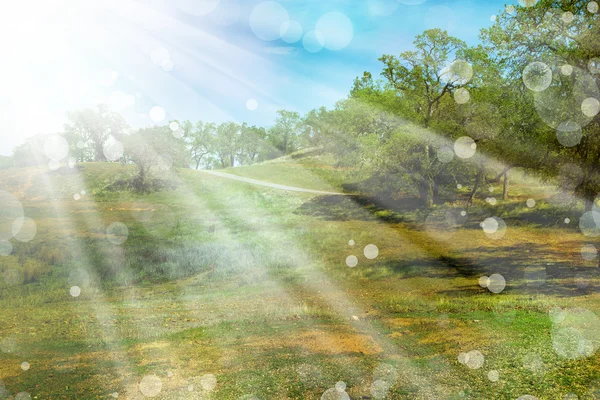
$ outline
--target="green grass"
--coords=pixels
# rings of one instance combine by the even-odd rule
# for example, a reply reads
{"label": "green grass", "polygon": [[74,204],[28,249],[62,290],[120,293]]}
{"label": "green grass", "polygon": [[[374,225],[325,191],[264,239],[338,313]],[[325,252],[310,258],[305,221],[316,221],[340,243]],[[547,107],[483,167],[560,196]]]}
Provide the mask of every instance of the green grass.
{"label": "green grass", "polygon": [[336,167],[332,158],[313,149],[308,149],[283,157],[250,166],[244,166],[224,169],[225,172],[240,176],[259,180],[267,182],[315,190],[330,191],[343,191],[345,185],[356,183],[360,181],[362,176],[359,170]]}
{"label": "green grass", "polygon": [[[375,207],[308,194],[280,191],[184,170],[170,177],[178,183],[177,190],[141,195],[104,189],[114,180],[134,172],[133,167],[114,164],[83,164],[80,171],[51,173],[37,168],[17,169],[0,173],[0,187],[16,194],[39,229],[35,239],[28,243],[15,242],[12,255],[2,258],[1,277],[16,276],[16,281],[0,280],[0,378],[11,395],[25,390],[35,397],[59,399],[108,398],[116,391],[120,398],[140,398],[139,383],[145,375],[157,375],[163,384],[160,398],[269,399],[317,399],[338,381],[345,381],[351,399],[371,396],[371,387],[377,379],[389,382],[384,388],[388,399],[515,399],[527,393],[542,399],[558,399],[570,391],[585,399],[600,370],[598,353],[575,360],[562,359],[554,349],[549,311],[556,307],[568,308],[574,316],[582,308],[600,315],[595,261],[583,261],[578,251],[586,241],[577,230],[576,210],[559,210],[544,203],[548,186],[514,177],[514,197],[493,207],[479,199],[469,213],[468,223],[445,240],[422,225],[429,213],[422,210],[377,211]],[[322,182],[344,182],[345,175],[309,158],[291,158],[228,172],[288,185],[329,190]],[[504,218],[509,226],[506,236],[499,242],[486,237],[477,223],[491,214]],[[496,295],[478,285],[479,276],[497,272],[505,275],[508,288]],[[130,231],[125,243],[116,246],[105,239],[105,230],[113,222],[125,223]],[[457,361],[458,353],[479,349],[486,359],[481,369],[471,369]],[[522,361],[533,354],[544,362],[542,370],[528,370]],[[376,260],[365,259],[361,250],[372,242],[381,250]],[[543,279],[548,261],[560,266],[562,274]],[[344,262],[348,254],[359,257],[359,266],[350,269]],[[210,391],[203,376],[213,374],[218,384]],[[68,292],[71,285],[81,286],[81,295],[74,299]],[[539,202],[535,209],[528,209],[523,202],[531,196]],[[486,374],[497,369],[501,380],[491,383]],[[571,225],[557,223],[573,212]],[[23,360],[32,364],[28,372],[20,369]],[[79,200],[72,198],[84,188],[88,193]]]}

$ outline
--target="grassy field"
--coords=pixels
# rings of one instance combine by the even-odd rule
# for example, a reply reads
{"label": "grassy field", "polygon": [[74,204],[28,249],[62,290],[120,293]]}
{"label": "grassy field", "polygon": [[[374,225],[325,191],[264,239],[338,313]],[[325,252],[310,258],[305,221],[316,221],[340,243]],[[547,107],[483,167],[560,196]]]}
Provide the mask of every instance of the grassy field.
{"label": "grassy field", "polygon": [[[265,188],[189,170],[176,171],[170,178],[179,186],[174,190],[144,195],[106,190],[116,178],[132,173],[132,167],[115,164],[83,164],[75,169],[52,172],[40,167],[0,171],[0,189],[13,193],[23,203],[25,215],[37,223],[37,234],[31,242],[13,242],[13,254],[1,258],[0,301],[0,396],[25,392],[38,399],[154,398],[167,399],[515,399],[527,394],[541,399],[600,398],[600,332],[597,260],[582,259],[581,247],[589,243],[577,228],[581,210],[558,207],[547,201],[553,189],[515,173],[511,199],[493,205],[481,199],[449,228],[445,222],[449,213],[464,211],[459,206],[389,211],[383,205],[352,197],[324,196]],[[242,176],[311,189],[341,189],[345,176],[323,162],[289,159],[228,171]],[[502,217],[508,227],[502,239],[486,236],[479,223],[490,216]],[[478,284],[481,277],[501,274],[507,287],[497,294]],[[359,264],[349,268],[346,257],[355,255]],[[82,291],[76,298],[70,294],[74,286]],[[535,207],[525,205],[528,198],[536,199]]]}

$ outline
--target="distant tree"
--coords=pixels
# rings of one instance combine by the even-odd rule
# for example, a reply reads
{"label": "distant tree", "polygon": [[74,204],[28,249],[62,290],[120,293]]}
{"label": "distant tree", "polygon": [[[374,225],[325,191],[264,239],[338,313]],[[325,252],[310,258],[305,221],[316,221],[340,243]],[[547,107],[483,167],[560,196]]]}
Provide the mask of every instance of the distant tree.
{"label": "distant tree", "polygon": [[305,128],[301,117],[299,113],[292,111],[282,110],[278,110],[275,124],[268,130],[268,139],[273,146],[283,154],[288,154],[298,150],[302,147],[301,138]]}
{"label": "distant tree", "polygon": [[245,123],[243,123],[240,128],[239,149],[238,159],[240,164],[245,164],[249,165],[262,160],[269,151],[267,141],[266,142],[267,134],[265,128],[253,126],[249,126]]}
{"label": "distant tree", "polygon": [[310,110],[304,117],[303,123],[306,127],[305,142],[312,147],[322,147],[324,150],[330,146],[328,145],[334,141],[330,134],[329,124],[328,120],[330,119],[330,112],[325,107],[321,107],[317,109]]}
{"label": "distant tree", "polygon": [[225,122],[216,126],[213,137],[214,151],[220,163],[221,168],[233,167],[238,153],[239,153],[240,139],[240,125],[233,122]]}
{"label": "distant tree", "polygon": [[[106,105],[99,105],[94,109],[85,109],[68,112],[67,117],[68,121],[64,128],[65,132],[65,136],[70,142],[72,149],[81,161],[106,161],[106,157],[104,153],[104,145],[111,136],[118,138],[124,134],[128,127],[124,119],[120,114],[110,111]],[[83,148],[88,148],[92,151],[86,152]]]}
{"label": "distant tree", "polygon": [[222,165],[220,161],[217,156],[211,153],[205,159],[203,163],[207,169],[218,169],[222,167]]}
{"label": "distant tree", "polygon": [[214,123],[207,123],[199,121],[194,124],[188,121],[183,124],[183,128],[185,133],[185,139],[189,148],[192,161],[195,163],[195,168],[198,169],[203,162],[206,164],[207,159],[215,150],[215,143],[216,127]]}
{"label": "distant tree", "polygon": [[122,137],[124,144],[126,156],[138,167],[138,171],[132,182],[133,188],[142,192],[147,191],[152,185],[153,176],[160,172],[167,172],[173,167],[188,167],[189,156],[183,140],[175,138],[168,126],[155,126],[153,127],[140,129],[131,134]]}

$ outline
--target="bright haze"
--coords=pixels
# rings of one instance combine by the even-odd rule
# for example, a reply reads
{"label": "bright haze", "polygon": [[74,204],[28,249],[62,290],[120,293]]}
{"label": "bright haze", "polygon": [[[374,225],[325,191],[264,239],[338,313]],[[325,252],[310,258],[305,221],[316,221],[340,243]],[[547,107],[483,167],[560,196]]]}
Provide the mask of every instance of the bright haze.
{"label": "bright haze", "polygon": [[166,119],[247,122],[269,127],[277,110],[282,108],[303,112],[323,106],[329,107],[346,95],[353,79],[367,69],[377,76],[381,68],[377,59],[383,53],[396,54],[411,47],[414,36],[429,28],[442,28],[471,44],[476,43],[479,29],[492,24],[493,15],[503,7],[501,1],[369,0],[296,1],[186,0],[103,0],[60,0],[48,1],[14,0],[5,3],[0,18],[0,37],[3,61],[0,68],[1,112],[0,154],[7,155],[29,135],[61,132],[67,111],[104,104],[121,113],[132,127],[150,125],[149,110],[158,105],[166,110]]}

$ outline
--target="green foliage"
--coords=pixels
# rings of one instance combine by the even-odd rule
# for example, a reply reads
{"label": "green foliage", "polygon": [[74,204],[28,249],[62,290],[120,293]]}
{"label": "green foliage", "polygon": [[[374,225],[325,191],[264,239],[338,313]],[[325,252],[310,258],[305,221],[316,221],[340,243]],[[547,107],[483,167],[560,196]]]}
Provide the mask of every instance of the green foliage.
{"label": "green foliage", "polygon": [[183,122],[184,137],[189,149],[191,158],[194,164],[196,169],[198,169],[202,163],[206,163],[206,160],[213,151],[214,144],[215,124],[211,123],[205,123],[199,120],[195,125],[188,121]]}
{"label": "green foliage", "polygon": [[272,146],[267,141],[268,134],[266,129],[262,127],[250,126],[249,127],[245,122],[241,127],[239,142],[239,146],[238,161],[240,165],[250,165],[265,160],[271,152]]}
{"label": "green foliage", "polygon": [[172,167],[183,167],[188,165],[189,155],[184,142],[174,137],[169,127],[163,126],[153,126],[155,127],[141,129],[131,134],[122,136],[121,139],[124,143],[125,153],[126,157],[138,166],[138,173],[131,181],[131,186],[136,190],[143,192],[147,191],[156,186],[150,182],[152,178],[151,174],[155,177],[168,173]]}
{"label": "green foliage", "polygon": [[224,168],[235,165],[236,156],[238,152],[240,138],[240,131],[241,127],[236,123],[232,122],[225,122],[216,126],[214,134],[214,151],[222,169]]}
{"label": "green foliage", "polygon": [[104,145],[110,137],[119,138],[129,129],[123,117],[119,114],[110,110],[106,105],[99,105],[93,109],[85,109],[74,111],[67,113],[68,122],[65,126],[65,136],[69,141],[71,148],[71,154],[79,161],[106,161],[104,150]]}
{"label": "green foliage", "polygon": [[303,125],[301,116],[298,112],[283,110],[278,110],[275,124],[268,130],[268,138],[270,142],[280,154],[288,154],[296,151],[303,147],[303,135],[305,126]]}
{"label": "green foliage", "polygon": [[[507,159],[513,161],[520,160],[519,164],[536,170],[548,177],[558,176],[566,163],[575,163],[581,170],[581,179],[575,181],[574,187],[565,187],[586,198],[589,209],[592,200],[600,190],[600,181],[596,169],[600,153],[600,128],[598,117],[586,118],[581,111],[582,100],[588,97],[598,98],[598,75],[589,75],[587,70],[589,63],[600,55],[600,24],[598,18],[587,11],[588,1],[567,2],[551,0],[542,0],[532,8],[517,7],[512,13],[506,12],[502,13],[491,28],[482,30],[481,36],[491,59],[502,72],[502,97],[496,102],[503,110],[502,114],[507,134],[502,142],[504,149],[498,148],[497,152]],[[523,78],[525,69],[531,62],[543,62],[552,69],[552,79],[549,87],[538,93],[532,92],[525,86]],[[556,139],[562,129],[576,131],[582,127],[582,138],[579,144],[565,146]],[[574,14],[572,22],[565,22],[562,15],[567,12]],[[570,66],[572,72],[566,75],[562,69],[563,66]],[[572,128],[565,129],[565,124],[571,124]]]}
{"label": "green foliage", "polygon": [[381,75],[386,79],[389,86],[398,92],[403,100],[411,103],[414,114],[423,125],[428,127],[432,118],[438,109],[441,101],[445,95],[450,94],[469,80],[456,73],[461,71],[453,71],[450,62],[463,56],[466,44],[460,40],[450,36],[444,31],[437,29],[431,29],[416,37],[414,42],[415,50],[402,52],[399,57],[384,54],[379,60],[385,65]]}

